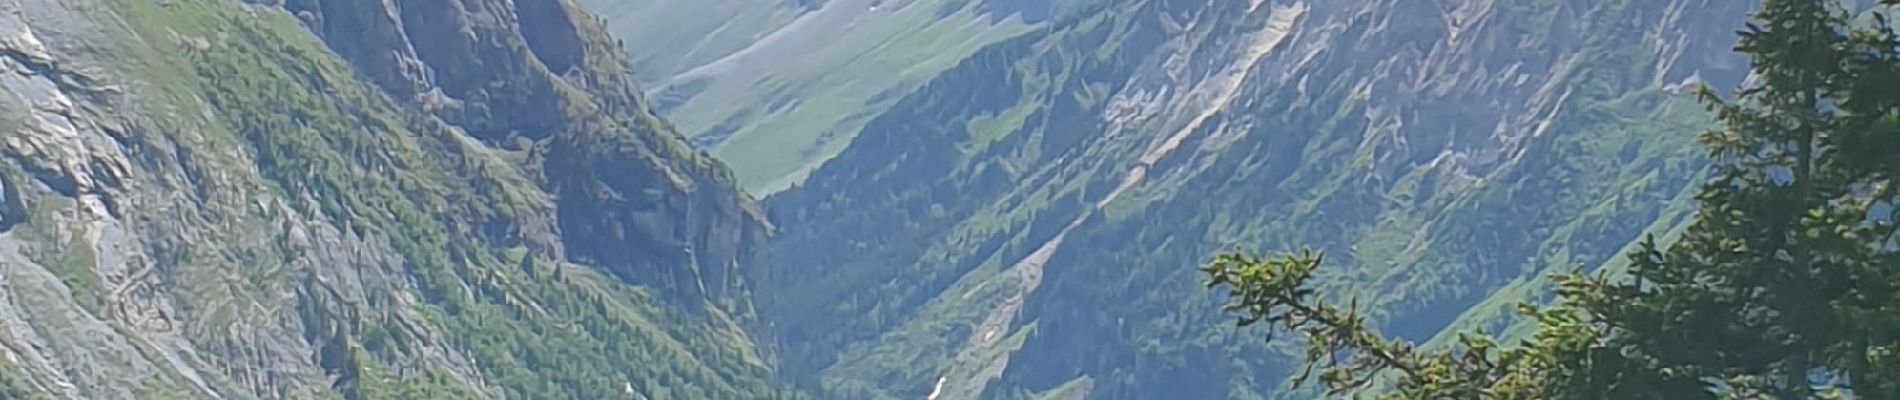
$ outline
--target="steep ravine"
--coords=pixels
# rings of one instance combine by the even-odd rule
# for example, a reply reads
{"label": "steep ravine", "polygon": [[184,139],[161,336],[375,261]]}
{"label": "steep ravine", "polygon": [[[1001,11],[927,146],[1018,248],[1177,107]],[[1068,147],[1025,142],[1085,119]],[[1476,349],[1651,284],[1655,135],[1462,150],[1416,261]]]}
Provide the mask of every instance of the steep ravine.
{"label": "steep ravine", "polygon": [[[1246,38],[1244,51],[1219,73],[1191,89],[1195,97],[1206,98],[1205,102],[1183,102],[1181,113],[1194,116],[1175,133],[1162,137],[1137,159],[1137,164],[1127,171],[1117,186],[1087,207],[1060,231],[1002,273],[1000,280],[1015,281],[1016,292],[991,309],[969,339],[957,350],[956,362],[950,365],[949,377],[960,378],[946,390],[933,388],[934,398],[947,395],[951,398],[973,398],[982,393],[991,380],[998,378],[1007,367],[1011,349],[1000,351],[995,347],[1021,314],[1023,303],[1041,286],[1044,266],[1059,251],[1065,237],[1131,188],[1141,185],[1155,163],[1178,149],[1183,141],[1200,130],[1200,126],[1232,102],[1240,87],[1261,57],[1273,51],[1307,9],[1304,2],[1263,11],[1257,3],[1250,5],[1248,12],[1266,11],[1271,13],[1266,27]],[[982,359],[982,354],[996,354],[996,359]]]}

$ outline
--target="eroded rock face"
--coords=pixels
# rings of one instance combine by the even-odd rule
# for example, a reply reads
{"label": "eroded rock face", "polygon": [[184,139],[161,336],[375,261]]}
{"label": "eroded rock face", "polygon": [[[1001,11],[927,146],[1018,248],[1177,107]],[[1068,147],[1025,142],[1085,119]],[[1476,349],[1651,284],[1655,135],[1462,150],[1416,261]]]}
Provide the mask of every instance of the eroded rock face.
{"label": "eroded rock face", "polygon": [[[249,153],[205,141],[213,116],[203,103],[160,101],[148,75],[123,62],[145,39],[110,22],[111,14],[88,14],[106,5],[92,1],[0,0],[0,141],[0,353],[23,378],[15,381],[24,388],[65,398],[134,399],[167,396],[191,398],[314,398],[331,386],[327,371],[311,356],[324,338],[303,334],[309,324],[359,312],[408,323],[417,337],[434,335],[401,305],[363,312],[362,305],[391,303],[404,286],[403,263],[383,238],[336,230],[327,216],[292,209],[283,199],[264,187]],[[429,344],[410,349],[410,357],[434,360],[477,387],[467,360]],[[288,286],[256,285],[260,281],[299,282]],[[299,293],[311,291],[328,293],[320,298]],[[287,265],[259,260],[292,259]]]}
{"label": "eroded rock face", "polygon": [[542,139],[558,130],[564,116],[553,96],[555,83],[529,51],[522,33],[523,25],[510,1],[403,0],[353,1],[298,0],[285,3],[284,8],[299,15],[332,49],[397,98],[429,104],[439,116],[483,140],[499,141],[516,135]]}
{"label": "eroded rock face", "polygon": [[[291,1],[266,7],[225,2],[73,0],[0,0],[0,378],[0,398],[18,390],[89,399],[198,398],[325,398],[368,379],[366,368],[495,397],[506,390],[486,382],[485,371],[440,319],[420,315],[442,300],[420,288],[418,261],[450,252],[440,269],[462,268],[457,296],[501,296],[507,305],[544,312],[537,298],[472,286],[508,287],[486,270],[495,255],[466,250],[522,251],[526,267],[546,274],[553,262],[576,261],[670,295],[683,310],[704,310],[708,304],[749,313],[748,242],[762,240],[766,229],[717,164],[690,151],[664,124],[647,113],[612,45],[565,1]],[[417,250],[388,222],[400,208],[338,199],[366,195],[323,184],[338,169],[353,178],[388,182],[424,171],[468,182],[406,182],[426,186],[381,199],[412,202],[427,213],[401,222],[433,227],[423,232],[465,248]],[[283,10],[315,31],[353,70],[284,39],[305,39]],[[125,16],[130,13],[217,12],[220,16],[184,15],[180,26]],[[259,84],[305,91],[245,97]],[[218,50],[260,43],[241,56],[269,55],[280,59],[243,58]],[[642,337],[611,345],[659,347],[658,338]],[[341,155],[331,153],[330,140],[358,140]],[[191,25],[203,21],[232,22],[241,27]],[[373,135],[405,135],[374,143]],[[324,131],[308,128],[332,117]]]}
{"label": "eroded rock face", "polygon": [[386,0],[348,2],[312,0],[291,0],[282,5],[295,13],[315,32],[324,37],[339,37],[330,42],[332,50],[359,67],[363,74],[399,98],[410,98],[424,92],[429,83],[428,73],[420,62],[415,48],[408,40],[399,15],[391,2]]}
{"label": "eroded rock face", "polygon": [[[1312,85],[1323,76],[1354,76],[1350,100],[1367,102],[1365,139],[1380,143],[1371,176],[1388,182],[1410,166],[1437,162],[1479,178],[1502,166],[1518,161],[1530,140],[1546,133],[1575,93],[1575,82],[1606,79],[1577,69],[1582,57],[1626,56],[1602,52],[1614,45],[1597,42],[1592,33],[1608,30],[1645,32],[1643,47],[1653,53],[1649,65],[1633,65],[1627,75],[1651,82],[1657,88],[1691,79],[1705,80],[1721,88],[1738,83],[1747,70],[1743,61],[1726,53],[1735,41],[1729,36],[1751,2],[1699,0],[1658,1],[1623,10],[1592,2],[1559,2],[1546,7],[1531,7],[1504,1],[1441,2],[1390,0],[1354,5],[1316,4],[1292,30],[1288,48],[1265,60],[1243,99],[1293,92],[1303,102],[1313,102],[1323,89]],[[1619,12],[1618,21],[1605,21],[1599,16]],[[1686,11],[1700,14],[1694,18],[1683,18]]]}
{"label": "eroded rock face", "polygon": [[651,284],[688,296],[722,299],[759,276],[747,276],[744,268],[751,265],[768,232],[743,204],[724,192],[692,185],[676,172],[665,168],[638,169],[626,165],[652,165],[648,156],[633,154],[586,154],[596,150],[584,148],[558,148],[551,156],[562,166],[555,168],[573,176],[551,177],[561,198],[560,222],[570,258],[607,269],[624,279]]}
{"label": "eroded rock face", "polygon": [[[724,296],[727,287],[741,286],[748,273],[741,270],[768,229],[739,193],[727,187],[727,171],[686,147],[676,133],[653,117],[631,81],[623,57],[595,20],[565,0],[383,0],[379,1],[293,0],[283,6],[299,16],[335,50],[394,96],[429,108],[446,124],[491,146],[511,146],[517,137],[541,143],[549,150],[539,167],[542,186],[558,195],[552,217],[559,230],[559,243],[544,246],[549,252],[607,270],[631,282],[644,283],[694,299]],[[523,226],[541,222],[516,221]]]}

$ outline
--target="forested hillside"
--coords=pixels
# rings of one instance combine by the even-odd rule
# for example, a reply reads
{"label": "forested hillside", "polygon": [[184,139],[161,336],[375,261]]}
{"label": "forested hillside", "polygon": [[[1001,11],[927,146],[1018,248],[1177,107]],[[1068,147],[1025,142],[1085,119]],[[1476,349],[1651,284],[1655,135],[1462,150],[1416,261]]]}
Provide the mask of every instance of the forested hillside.
{"label": "forested hillside", "polygon": [[1236,331],[1193,269],[1217,251],[1316,245],[1330,256],[1317,285],[1356,303],[1387,331],[1425,341],[1450,326],[1500,328],[1516,302],[1539,294],[1551,273],[1610,262],[1646,232],[1662,233],[1682,224],[1703,170],[1694,139],[1713,119],[1677,88],[1698,82],[1739,84],[1747,63],[1730,52],[1749,2],[1709,1],[1440,2],[1394,0],[1354,3],[1199,1],[1108,1],[1049,23],[1051,27],[983,49],[872,119],[852,145],[798,186],[765,200],[782,234],[775,247],[781,298],[766,310],[782,324],[788,367],[837,398],[1011,398],[1082,395],[1088,398],[1300,397],[1279,386],[1297,363],[1294,344],[1268,345]]}

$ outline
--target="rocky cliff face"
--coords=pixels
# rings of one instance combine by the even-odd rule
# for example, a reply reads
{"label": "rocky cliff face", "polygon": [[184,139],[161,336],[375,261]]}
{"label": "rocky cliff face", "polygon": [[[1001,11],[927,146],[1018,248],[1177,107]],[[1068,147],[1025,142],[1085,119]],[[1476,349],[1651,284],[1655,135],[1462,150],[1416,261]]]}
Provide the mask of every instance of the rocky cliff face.
{"label": "rocky cliff face", "polygon": [[767,398],[778,395],[771,350],[754,344],[750,289],[763,275],[747,268],[768,228],[719,164],[691,151],[669,126],[648,113],[616,49],[592,20],[564,1],[292,1],[262,6],[223,0],[0,0],[0,398],[313,398],[532,397]]}
{"label": "rocky cliff face", "polygon": [[1330,291],[1351,297],[1389,330],[1423,341],[1451,329],[1497,328],[1510,303],[1535,295],[1546,271],[1610,263],[1624,243],[1681,222],[1683,199],[1699,171],[1692,141],[1708,118],[1676,92],[1688,82],[1734,86],[1746,71],[1743,60],[1728,54],[1748,1],[1316,2],[1262,1],[1105,1],[1040,33],[989,47],[954,67],[868,123],[859,138],[799,187],[766,200],[784,234],[778,247],[790,299],[781,303],[792,361],[828,389],[849,397],[1011,398],[1088,393],[1091,398],[1211,398],[1283,395],[1287,348],[1261,344],[1255,332],[1238,332],[1197,282],[1192,267],[1219,250],[1269,251],[1310,244],[1328,252]]}
{"label": "rocky cliff face", "polygon": [[[43,1],[0,2],[1,59],[0,102],[4,111],[8,227],[0,239],[0,260],[5,275],[5,367],[16,376],[10,389],[62,398],[137,398],[160,395],[188,397],[220,396],[309,397],[328,386],[316,358],[325,320],[353,311],[346,304],[401,304],[400,258],[379,233],[348,230],[325,222],[326,216],[298,207],[311,196],[270,196],[256,168],[225,168],[256,162],[244,149],[214,145],[209,133],[216,111],[198,104],[167,103],[159,85],[145,80],[155,65],[132,63],[150,42],[120,26],[115,14],[83,12],[102,4]],[[465,373],[468,360],[426,343],[405,356],[432,360]],[[413,325],[420,317],[395,307],[377,313],[427,338],[437,333]],[[479,385],[477,378],[462,374],[457,378]]]}
{"label": "rocky cliff face", "polygon": [[491,146],[512,147],[520,139],[543,142],[549,150],[537,169],[542,187],[554,194],[560,242],[539,244],[547,250],[606,267],[628,279],[660,279],[656,283],[692,298],[738,283],[738,267],[765,232],[764,223],[738,191],[732,189],[726,170],[684,147],[674,133],[651,114],[632,82],[626,59],[602,32],[598,20],[561,0],[356,2],[350,1],[291,0],[284,4],[341,56],[392,95],[429,111],[443,122]]}

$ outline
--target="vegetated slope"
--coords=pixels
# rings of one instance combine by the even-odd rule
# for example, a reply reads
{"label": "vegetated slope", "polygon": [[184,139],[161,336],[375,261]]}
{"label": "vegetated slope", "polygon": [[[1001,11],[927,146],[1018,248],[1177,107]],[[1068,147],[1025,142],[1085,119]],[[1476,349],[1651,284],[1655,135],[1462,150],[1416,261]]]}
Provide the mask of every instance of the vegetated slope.
{"label": "vegetated slope", "polygon": [[1644,2],[1606,0],[1437,2],[1410,0],[1355,2],[1109,1],[1034,34],[985,48],[872,119],[849,147],[800,186],[766,200],[783,234],[777,244],[782,299],[769,309],[784,325],[788,365],[837,396],[852,398],[1073,398],[1210,398],[1286,395],[1287,351],[1235,333],[1217,298],[1202,289],[1192,268],[1220,250],[1272,250],[1309,243],[1321,247],[1336,272],[1323,280],[1390,330],[1422,341],[1450,326],[1498,328],[1498,307],[1538,295],[1534,284],[1549,271],[1602,264],[1644,233],[1677,226],[1700,169],[1693,140],[1710,118],[1677,91],[1685,83],[1704,79],[1721,86],[1738,83],[1746,65],[1728,52],[1747,2],[1688,0]]}
{"label": "vegetated slope", "polygon": [[627,75],[626,64],[595,21],[564,0],[371,2],[295,0],[269,7],[224,0],[0,0],[0,259],[0,397],[116,399],[213,398],[768,398],[792,395],[777,384],[773,350],[753,340],[752,287],[765,276],[748,268],[769,229],[720,165],[697,153],[650,112]]}
{"label": "vegetated slope", "polygon": [[732,165],[741,185],[758,194],[783,190],[844,147],[868,119],[923,82],[988,44],[1024,33],[1058,10],[1093,0],[1034,1],[942,0],[586,0],[590,9],[602,14],[633,56],[636,70],[654,98],[655,107],[696,143]]}
{"label": "vegetated slope", "polygon": [[577,3],[606,19],[609,30],[629,52],[628,57],[634,66],[637,83],[644,85],[664,83],[672,77],[701,65],[713,62],[745,49],[824,2],[819,1],[797,0],[582,0]]}

